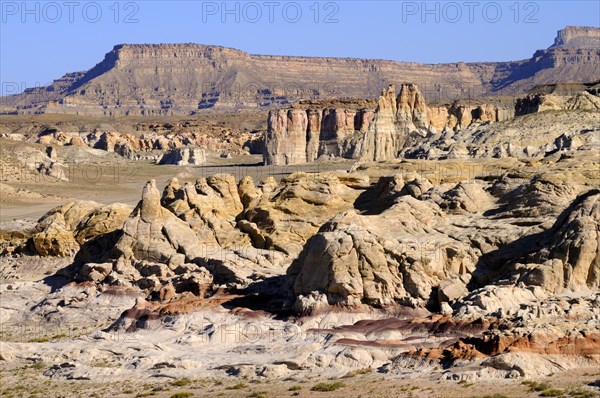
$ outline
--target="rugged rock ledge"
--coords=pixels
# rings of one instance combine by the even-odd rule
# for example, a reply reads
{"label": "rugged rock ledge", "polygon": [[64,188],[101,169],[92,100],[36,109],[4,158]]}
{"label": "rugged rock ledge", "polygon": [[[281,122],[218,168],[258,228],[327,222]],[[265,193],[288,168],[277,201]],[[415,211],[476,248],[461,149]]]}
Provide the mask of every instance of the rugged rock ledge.
{"label": "rugged rock ledge", "polygon": [[[522,94],[537,85],[573,82],[591,82],[600,80],[597,66],[600,58],[597,42],[598,28],[568,28],[559,32],[554,46],[546,50],[539,50],[529,60],[490,63],[457,63],[433,65],[379,60],[253,55],[235,49],[196,44],[121,44],[114,47],[102,61],[88,71],[68,74],[45,87],[27,89],[23,94],[2,97],[2,112],[80,114],[101,116],[164,115],[187,115],[208,109],[231,110],[281,107],[311,97],[318,98],[363,97],[376,98],[383,84],[398,84],[402,81],[411,81],[420,85],[429,99],[456,99],[477,96]],[[160,89],[155,82],[161,82]]]}
{"label": "rugged rock ledge", "polygon": [[[596,91],[591,89],[569,96],[550,94],[532,94],[518,99],[499,101],[490,99],[488,104],[484,100],[472,101],[457,101],[446,105],[428,106],[418,87],[413,84],[401,84],[397,97],[394,85],[381,92],[376,109],[313,108],[303,109],[294,108],[270,111],[268,117],[268,130],[265,137],[264,163],[276,165],[300,164],[317,160],[321,157],[337,157],[349,159],[358,159],[362,162],[387,161],[400,157],[453,158],[482,157],[481,152],[477,153],[468,150],[467,145],[477,139],[489,137],[488,131],[492,129],[491,124],[511,121],[517,116],[547,111],[573,110],[600,111],[600,97],[591,93]],[[522,136],[508,137],[495,148],[490,156],[530,157],[559,150],[552,141],[560,139],[558,134],[539,145],[523,145],[518,142],[528,138]],[[570,135],[566,139],[579,144],[597,142],[589,133],[586,138],[578,134],[577,139]],[[481,151],[483,147],[479,144],[477,150]]]}

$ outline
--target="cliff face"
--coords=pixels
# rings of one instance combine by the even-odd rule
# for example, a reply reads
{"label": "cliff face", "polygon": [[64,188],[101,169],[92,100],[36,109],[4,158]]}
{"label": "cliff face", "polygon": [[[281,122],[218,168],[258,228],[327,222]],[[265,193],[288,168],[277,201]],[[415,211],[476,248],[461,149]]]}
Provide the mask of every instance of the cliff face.
{"label": "cliff face", "polygon": [[366,161],[382,161],[397,158],[403,149],[426,137],[439,133],[444,130],[460,130],[468,127],[474,122],[495,122],[509,119],[515,116],[515,108],[513,103],[488,103],[481,101],[456,101],[443,105],[429,107],[416,84],[401,84],[397,96],[395,86],[391,85],[381,93],[376,108],[351,109],[339,108],[318,108],[318,102],[311,103],[312,107],[271,110],[268,116],[268,129],[265,139],[264,158],[265,164],[283,165],[296,164],[314,161],[324,155]]}
{"label": "cliff face", "polygon": [[600,49],[600,29],[593,27],[587,27],[567,26],[567,27],[557,32],[557,36],[554,43],[550,48],[579,48]]}
{"label": "cliff face", "polygon": [[418,84],[427,100],[479,97],[496,94],[511,95],[523,93],[536,85],[566,82],[590,82],[600,80],[597,66],[600,62],[600,50],[597,44],[598,28],[568,28],[560,32],[552,49],[537,51],[531,59],[517,62],[485,63],[459,63],[432,65],[377,60],[297,57],[254,55],[228,48],[195,44],[119,45],[107,54],[104,60],[87,72],[69,74],[46,87],[31,89],[19,95],[2,97],[2,110],[23,113],[68,113],[115,116],[122,115],[152,115],[189,114],[206,110],[227,110],[283,107],[301,99],[316,98],[321,99],[346,97],[377,98],[382,86],[410,81]]}
{"label": "cliff face", "polygon": [[284,165],[305,163],[315,161],[321,156],[332,156],[346,158],[357,158],[363,134],[367,131],[375,114],[374,109],[360,109],[356,110],[336,108],[312,109],[280,109],[269,112],[268,121],[268,130],[265,137],[264,160],[266,164]]}

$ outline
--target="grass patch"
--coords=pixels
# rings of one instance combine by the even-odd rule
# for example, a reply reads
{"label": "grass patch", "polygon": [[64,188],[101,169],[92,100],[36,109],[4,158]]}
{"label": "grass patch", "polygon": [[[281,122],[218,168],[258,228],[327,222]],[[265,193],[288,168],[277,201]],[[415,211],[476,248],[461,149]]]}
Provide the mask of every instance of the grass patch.
{"label": "grass patch", "polygon": [[186,398],[194,396],[194,394],[190,392],[178,392],[180,393],[176,393],[172,395],[171,394],[171,398]]}
{"label": "grass patch", "polygon": [[322,382],[317,384],[311,388],[311,391],[327,392],[334,391],[340,388],[345,387],[345,385],[343,382],[337,381],[339,382],[327,383]]}
{"label": "grass patch", "polygon": [[150,391],[146,392],[137,393],[136,398],[139,398],[153,396],[157,395],[157,393],[153,391]]}
{"label": "grass patch", "polygon": [[248,386],[244,383],[238,383],[232,386],[227,387],[226,389],[231,390],[239,390],[247,387]]}
{"label": "grass patch", "polygon": [[255,392],[248,395],[248,398],[267,398],[266,393],[264,392]]}
{"label": "grass patch", "polygon": [[569,396],[573,397],[582,398],[589,398],[598,397],[598,394],[592,391],[579,388],[572,390],[569,391]]}
{"label": "grass patch", "polygon": [[370,368],[361,368],[363,369],[358,369],[350,371],[343,376],[343,378],[350,378],[361,375],[368,374],[372,372],[372,369]]}
{"label": "grass patch", "polygon": [[563,395],[563,390],[555,389],[548,389],[541,392],[540,396],[545,397],[558,397]]}
{"label": "grass patch", "polygon": [[522,382],[522,384],[527,386],[529,387],[529,391],[534,392],[539,392],[550,389],[550,384],[546,382],[539,382],[527,380]]}
{"label": "grass patch", "polygon": [[486,395],[482,397],[471,397],[474,398],[510,398],[506,396],[505,395],[496,393],[497,394],[490,395]]}
{"label": "grass patch", "polygon": [[102,360],[94,362],[91,364],[90,365],[91,367],[104,368],[113,368],[120,367],[121,365],[117,363],[113,362],[110,362],[106,359],[102,359]]}
{"label": "grass patch", "polygon": [[181,387],[189,385],[192,381],[188,378],[181,378],[183,379],[179,379],[171,383],[174,387],[175,386]]}
{"label": "grass patch", "polygon": [[289,391],[299,391],[303,388],[302,387],[298,385],[293,385],[295,386],[291,386],[288,390]]}
{"label": "grass patch", "polygon": [[42,361],[38,361],[40,362],[36,362],[30,366],[32,367],[30,368],[37,370],[41,370],[45,368],[46,367],[46,363]]}
{"label": "grass patch", "polygon": [[48,339],[50,338],[44,337],[42,338],[36,338],[30,339],[25,342],[29,343],[43,343],[51,341]]}

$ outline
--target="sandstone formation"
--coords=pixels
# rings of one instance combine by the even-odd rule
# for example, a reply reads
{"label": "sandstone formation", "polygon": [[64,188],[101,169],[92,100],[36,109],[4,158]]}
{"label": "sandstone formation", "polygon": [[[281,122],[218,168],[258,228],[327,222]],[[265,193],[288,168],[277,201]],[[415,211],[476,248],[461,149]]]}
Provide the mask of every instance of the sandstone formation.
{"label": "sandstone formation", "polygon": [[293,109],[288,110],[282,109],[269,112],[268,121],[268,129],[265,137],[264,160],[266,164],[280,165],[305,163],[314,161],[323,156],[354,158],[358,156],[361,134],[365,132],[373,118],[374,111],[369,109],[360,109],[356,110],[335,108],[317,109]]}
{"label": "sandstone formation", "polygon": [[[428,107],[415,84],[386,89],[367,123],[364,118],[376,103],[348,100],[326,103],[314,100],[272,112],[268,155],[282,163],[313,160],[322,156],[368,156],[357,164],[333,163],[319,173],[297,172],[287,175],[264,175],[264,167],[249,168],[250,176],[219,174],[201,177],[191,168],[180,169],[163,187],[151,179],[143,188],[141,198],[133,211],[126,205],[75,201],[54,209],[38,221],[18,220],[0,224],[0,320],[3,324],[0,367],[38,372],[31,380],[49,385],[72,380],[97,384],[109,380],[140,381],[125,394],[156,380],[176,395],[184,386],[199,391],[209,379],[208,393],[227,393],[240,389],[246,395],[260,395],[254,387],[280,388],[278,395],[289,395],[288,384],[300,380],[343,379],[351,388],[416,379],[457,396],[478,394],[509,379],[510,395],[539,395],[526,387],[533,379],[554,383],[571,375],[584,392],[575,394],[565,384],[563,395],[579,396],[596,391],[590,379],[600,364],[600,267],[599,112],[595,107],[596,94],[589,91],[566,95],[544,94],[559,98],[557,110],[539,111],[515,117],[502,109],[509,102],[462,101]],[[4,173],[9,156],[44,156],[44,162],[61,161],[65,153],[98,152],[82,139],[83,147],[52,145],[53,151],[37,143],[13,142],[0,159]],[[106,133],[108,128],[94,135],[107,151],[118,147],[121,138],[131,145],[142,142]],[[47,334],[31,336],[25,322],[33,322]],[[173,143],[166,136],[157,139],[166,150]],[[76,325],[70,330],[56,329],[55,325]]]}
{"label": "sandstone formation", "polygon": [[[354,114],[354,125],[361,127],[354,130],[347,124],[333,124],[333,134],[321,128],[317,146],[315,127],[307,124],[308,114],[318,114],[319,110],[311,109],[305,110],[295,109],[271,111],[269,115],[269,125],[265,140],[264,160],[266,164],[282,165],[303,163],[313,161],[321,155],[327,155],[350,159],[357,159],[361,162],[386,161],[401,157],[435,159],[457,159],[489,157],[512,157],[519,158],[545,156],[560,151],[571,151],[600,144],[596,130],[582,129],[576,130],[571,122],[557,115],[557,122],[562,124],[540,134],[523,135],[505,125],[532,122],[514,117],[549,111],[578,111],[595,126],[599,123],[600,97],[584,90],[572,96],[548,94],[534,94],[517,99],[515,103],[486,103],[482,101],[456,101],[449,105],[428,107],[418,88],[412,84],[403,84],[397,97],[393,85],[383,91],[373,116],[367,124],[363,116],[371,111],[362,110],[357,113],[335,109],[336,114]],[[498,122],[505,123],[497,127]]]}
{"label": "sandstone formation", "polygon": [[564,29],[559,31],[554,43],[550,48],[600,48],[600,32],[597,28],[591,27],[586,27],[568,26]]}
{"label": "sandstone formation", "polygon": [[[376,97],[381,89],[381,82],[398,84],[400,79],[414,82],[429,88],[426,97],[447,99],[465,98],[475,92],[483,96],[500,93],[504,95],[522,94],[536,85],[564,82],[592,82],[600,80],[597,67],[600,55],[597,44],[598,28],[568,27],[559,32],[554,45],[546,50],[539,50],[528,60],[509,62],[483,63],[462,63],[431,65],[377,60],[252,55],[235,49],[195,44],[177,44],[143,45],[123,44],[115,46],[100,63],[87,71],[67,74],[46,87],[30,88],[23,93],[3,98],[3,108],[23,113],[65,113],[107,116],[142,115],[186,115],[206,109],[224,109],[228,110],[284,106],[304,98]],[[160,90],[155,90],[156,82],[161,82]]]}
{"label": "sandstone formation", "polygon": [[[498,174],[493,168],[483,170],[485,177],[466,174],[438,175],[408,166],[423,165],[419,160],[360,165],[353,172],[293,173],[277,183],[272,177],[259,181],[220,174],[192,181],[174,178],[160,191],[153,180],[144,187],[141,200],[131,214],[117,205],[71,204],[48,214],[32,231],[45,233],[35,264],[45,264],[55,252],[51,235],[56,229],[71,233],[58,248],[67,253],[79,249],[74,261],[66,257],[57,268],[73,282],[40,294],[41,286],[20,282],[2,290],[1,319],[17,323],[23,318],[92,324],[94,338],[79,338],[80,350],[65,350],[73,340],[67,337],[45,343],[3,343],[3,361],[13,363],[42,355],[48,363],[43,375],[50,380],[107,377],[94,370],[99,359],[118,364],[123,379],[161,374],[191,378],[200,370],[211,377],[284,382],[287,377],[323,375],[337,377],[375,367],[385,377],[426,375],[437,382],[484,381],[543,377],[549,374],[597,366],[598,328],[598,203],[597,176],[587,170],[599,164],[592,151],[583,149],[577,158],[548,158],[543,173],[530,164]],[[115,333],[135,340],[114,344]],[[499,166],[510,167],[506,159],[494,159]]]}
{"label": "sandstone formation", "polygon": [[31,250],[36,254],[44,256],[65,256],[75,254],[83,245],[97,237],[109,234],[120,229],[131,211],[130,207],[119,204],[115,204],[104,206],[94,202],[84,201],[78,201],[69,203],[52,210],[40,219],[35,227],[31,232],[31,236],[25,246],[21,250]]}
{"label": "sandstone formation", "polygon": [[378,161],[394,159],[399,156],[403,149],[421,141],[426,137],[444,131],[457,131],[468,127],[474,123],[496,122],[506,120],[514,117],[513,105],[486,103],[468,105],[459,100],[449,105],[428,107],[423,95],[415,84],[401,84],[397,97],[393,84],[384,90],[379,98],[376,108],[315,108],[321,104],[317,100],[299,107],[269,111],[268,128],[265,138],[264,159],[265,164],[281,165],[298,164],[315,161],[322,155],[365,161]]}
{"label": "sandstone formation", "polygon": [[59,156],[50,157],[51,153],[58,155],[57,147],[75,147],[83,149],[97,149],[118,155],[131,160],[156,160],[168,152],[189,147],[217,153],[229,153],[233,155],[262,153],[263,141],[263,131],[266,123],[262,114],[245,114],[228,117],[177,117],[166,121],[159,118],[149,118],[145,121],[141,121],[136,118],[91,118],[83,116],[74,116],[58,119],[51,115],[38,115],[26,118],[18,115],[6,115],[0,122],[0,138],[44,144],[53,148],[53,152],[35,155],[36,165],[31,167],[48,169],[55,176],[64,168],[63,163],[72,159],[63,159]]}
{"label": "sandstone formation", "polygon": [[206,160],[206,154],[204,149],[200,148],[195,148],[185,147],[183,148],[175,149],[161,156],[157,161],[158,164],[186,165],[198,165],[203,164]]}

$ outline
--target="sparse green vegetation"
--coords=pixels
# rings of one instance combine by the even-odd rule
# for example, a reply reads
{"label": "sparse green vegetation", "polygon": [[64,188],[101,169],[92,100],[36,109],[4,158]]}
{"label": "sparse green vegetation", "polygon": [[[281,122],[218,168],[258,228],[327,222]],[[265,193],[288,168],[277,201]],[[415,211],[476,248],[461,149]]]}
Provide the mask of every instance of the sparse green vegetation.
{"label": "sparse green vegetation", "polygon": [[43,343],[51,341],[46,337],[42,337],[40,338],[36,338],[30,339],[25,342],[29,343]]}
{"label": "sparse green vegetation", "polygon": [[248,386],[244,383],[241,383],[241,382],[231,386],[227,387],[228,390],[239,390],[247,387]]}
{"label": "sparse green vegetation", "polygon": [[171,383],[174,386],[182,387],[188,385],[192,382],[189,378],[181,378],[183,379],[179,379]]}
{"label": "sparse green vegetation", "polygon": [[327,392],[334,391],[345,386],[346,385],[342,382],[339,381],[331,383],[326,383],[322,382],[317,384],[311,388],[311,391]]}
{"label": "sparse green vegetation", "polygon": [[171,398],[186,398],[194,396],[194,394],[190,392],[180,392],[171,395]]}
{"label": "sparse green vegetation", "polygon": [[350,371],[343,376],[345,378],[351,378],[360,375],[368,374],[372,372],[372,369],[370,368],[360,368],[362,369],[358,369]]}
{"label": "sparse green vegetation", "polygon": [[44,361],[38,361],[40,362],[35,362],[35,363],[31,365],[31,368],[38,370],[44,369],[46,367],[46,363],[42,362]]}
{"label": "sparse green vegetation", "polygon": [[248,398],[267,398],[266,393],[264,392],[254,392],[249,395],[248,394]]}
{"label": "sparse green vegetation", "polygon": [[155,396],[156,394],[156,392],[152,391],[148,391],[146,392],[138,393],[136,396],[136,398],[140,398],[144,397]]}
{"label": "sparse green vegetation", "polygon": [[581,388],[577,388],[569,391],[568,394],[571,397],[584,398],[588,398],[599,397],[600,395],[592,391],[583,389]]}
{"label": "sparse green vegetation", "polygon": [[522,384],[527,386],[529,387],[529,391],[535,392],[539,392],[550,389],[550,384],[545,382],[539,382],[527,380],[522,382]]}
{"label": "sparse green vegetation", "polygon": [[102,360],[94,362],[89,366],[101,368],[105,368],[120,367],[120,364],[113,362],[115,361],[110,362],[106,359],[102,359]]}
{"label": "sparse green vegetation", "polygon": [[295,385],[293,386],[292,386],[287,390],[290,391],[299,391],[303,388],[301,386]]}
{"label": "sparse green vegetation", "polygon": [[563,390],[555,389],[548,389],[541,392],[540,396],[545,397],[558,397],[563,395]]}

